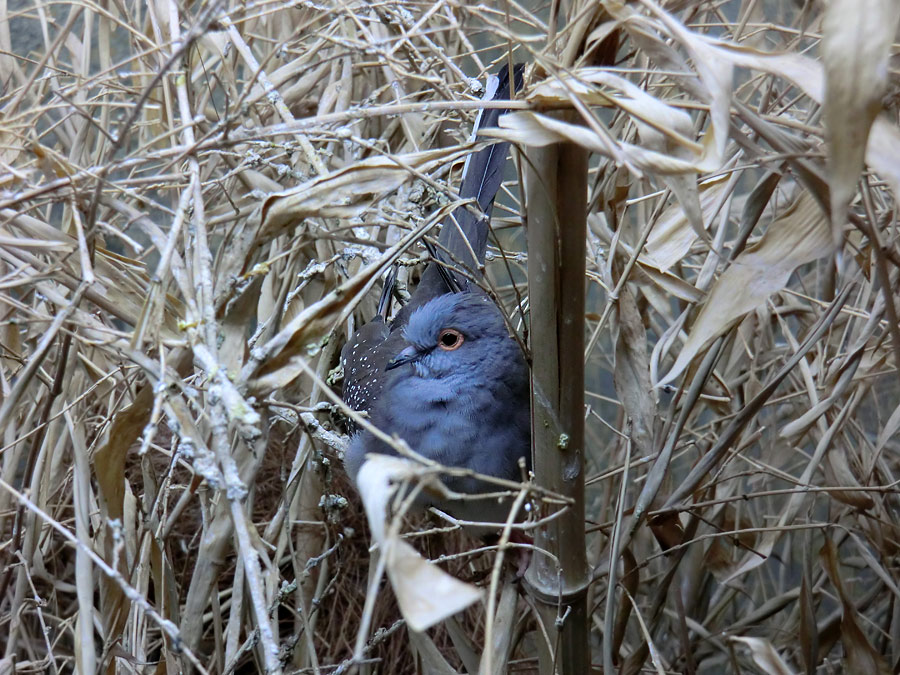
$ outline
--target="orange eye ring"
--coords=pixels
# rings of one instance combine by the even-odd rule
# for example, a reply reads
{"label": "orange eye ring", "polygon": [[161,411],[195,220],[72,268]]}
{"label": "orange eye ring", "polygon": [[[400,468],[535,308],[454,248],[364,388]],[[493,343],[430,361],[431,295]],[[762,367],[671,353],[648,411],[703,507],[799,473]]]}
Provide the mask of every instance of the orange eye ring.
{"label": "orange eye ring", "polygon": [[444,351],[453,351],[459,348],[464,343],[464,336],[460,331],[451,328],[442,330],[439,336],[437,346]]}

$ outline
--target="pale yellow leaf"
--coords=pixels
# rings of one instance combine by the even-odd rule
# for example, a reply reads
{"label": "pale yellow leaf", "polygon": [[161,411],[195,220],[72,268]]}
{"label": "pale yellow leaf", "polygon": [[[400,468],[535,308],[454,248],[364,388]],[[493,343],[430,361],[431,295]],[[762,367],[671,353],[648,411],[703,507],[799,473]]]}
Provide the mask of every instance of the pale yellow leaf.
{"label": "pale yellow leaf", "polygon": [[718,279],[690,329],[690,333],[671,370],[658,384],[662,385],[672,381],[682,373],[695,357],[746,314],[765,302],[770,296],[784,288],[794,270],[799,266],[827,255],[830,250],[830,238],[824,215],[812,197],[804,191],[790,207],[774,221],[760,241],[740,255]]}
{"label": "pale yellow leaf", "polygon": [[760,669],[764,673],[768,675],[793,675],[793,672],[777,652],[772,644],[767,640],[761,638],[738,636],[733,636],[730,640],[743,644],[749,649],[754,662]]}
{"label": "pale yellow leaf", "polygon": [[618,142],[601,135],[586,127],[565,122],[529,111],[522,111],[502,116],[499,121],[500,128],[486,131],[485,135],[500,138],[525,145],[541,147],[560,142],[572,142],[588,150],[635,169],[663,175],[684,174],[696,174],[698,170],[694,162],[688,161],[625,142]]}
{"label": "pale yellow leaf", "polygon": [[826,82],[824,109],[831,191],[832,235],[835,245],[839,245],[848,204],[856,191],[856,185],[864,163],[865,151],[871,127],[882,106],[881,101],[888,79],[888,60],[900,10],[900,5],[894,0],[830,0],[825,6],[821,46]]}
{"label": "pale yellow leaf", "polygon": [[[649,236],[640,261],[659,270],[664,273],[687,255],[692,245],[697,239],[697,232],[690,224],[680,204],[671,204],[660,216]],[[722,176],[699,185],[699,200],[702,220],[707,228],[713,215],[712,211],[718,204],[728,183],[727,177]]]}
{"label": "pale yellow leaf", "polygon": [[656,3],[649,0],[641,0],[662,22],[675,40],[682,44],[691,57],[710,106],[710,136],[707,140],[716,159],[720,163],[724,156],[729,133],[731,100],[733,84],[733,63],[727,60],[717,58],[713,50],[703,36],[688,29],[676,18],[664,10]]}
{"label": "pale yellow leaf", "polygon": [[[421,556],[399,536],[397,529],[391,526],[389,506],[398,484],[418,480],[429,480],[429,476],[425,467],[404,458],[370,454],[358,472],[357,485],[364,504],[373,539],[379,546],[384,557],[387,574],[398,601],[399,608],[409,627],[415,631],[423,631],[480,600],[483,594],[477,587],[457,580]],[[430,480],[436,481],[432,474]]]}
{"label": "pale yellow leaf", "polygon": [[295,226],[306,217],[325,217],[348,218],[357,216],[367,209],[376,197],[392,192],[419,173],[427,174],[468,154],[472,149],[451,146],[447,148],[395,156],[375,156],[352,164],[336,171],[317,177],[291,189],[269,195],[263,204],[261,215],[262,232],[265,239],[279,234],[283,228]]}

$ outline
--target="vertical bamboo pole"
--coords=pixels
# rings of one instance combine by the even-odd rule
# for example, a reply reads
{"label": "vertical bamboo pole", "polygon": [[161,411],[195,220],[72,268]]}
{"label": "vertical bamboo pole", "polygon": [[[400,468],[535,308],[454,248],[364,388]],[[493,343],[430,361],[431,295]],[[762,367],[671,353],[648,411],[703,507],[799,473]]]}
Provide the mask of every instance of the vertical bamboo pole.
{"label": "vertical bamboo pole", "polygon": [[[532,379],[532,430],[535,478],[539,484],[572,500],[567,512],[536,531],[536,549],[525,578],[539,611],[551,644],[541,652],[541,673],[557,672],[563,675],[580,675],[590,672],[589,627],[586,602],[589,574],[585,549],[583,444],[584,440],[584,333],[587,152],[569,143],[526,150],[525,185],[531,342],[533,358]],[[542,548],[554,557],[539,552]]]}

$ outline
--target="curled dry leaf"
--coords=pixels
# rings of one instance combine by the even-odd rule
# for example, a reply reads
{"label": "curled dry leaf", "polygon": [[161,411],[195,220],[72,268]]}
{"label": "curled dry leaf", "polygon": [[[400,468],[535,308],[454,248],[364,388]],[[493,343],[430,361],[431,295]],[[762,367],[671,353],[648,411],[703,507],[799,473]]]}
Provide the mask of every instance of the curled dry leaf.
{"label": "curled dry leaf", "polygon": [[628,166],[637,171],[646,171],[662,175],[695,174],[698,170],[696,163],[622,141],[614,141],[610,136],[603,136],[586,127],[569,123],[530,111],[524,111],[503,115],[499,121],[500,128],[491,130],[484,134],[491,136],[526,145],[541,147],[561,142],[571,142],[593,152]]}
{"label": "curled dry leaf", "polygon": [[900,11],[900,5],[894,0],[832,0],[824,7],[822,49],[826,82],[824,109],[830,175],[832,224],[832,237],[836,246],[840,244],[848,203],[856,191],[856,186],[863,164],[870,129],[881,108],[881,100],[888,81],[888,61]]}
{"label": "curled dry leaf", "polygon": [[[668,296],[680,299],[690,303],[699,303],[705,296],[704,292],[678,277],[670,272],[661,272],[657,267],[649,265],[639,259],[635,270],[639,279],[644,276],[655,284]],[[645,295],[650,295],[648,291],[644,290]]]}
{"label": "curled dry leaf", "polygon": [[804,191],[787,210],[772,223],[762,239],[735,259],[716,282],[693,324],[689,335],[672,368],[657,385],[662,385],[672,381],[682,373],[695,357],[748,313],[764,302],[773,294],[783,289],[795,268],[829,254],[830,239],[824,215],[812,197]]}
{"label": "curled dry leaf", "polygon": [[[586,80],[612,88],[615,92],[608,100],[632,116],[642,141],[649,149],[694,163],[699,171],[714,171],[721,166],[721,153],[709,153],[708,150],[714,146],[708,143],[697,143],[691,140],[693,121],[687,113],[669,106],[623,78],[602,71],[594,74],[595,68],[583,74]],[[661,176],[676,196],[683,211],[697,236],[708,241],[703,220],[695,175],[686,173]]]}
{"label": "curled dry leaf", "polygon": [[665,11],[656,3],[649,0],[642,0],[659,19],[673,38],[684,46],[691,58],[702,86],[701,93],[705,94],[710,107],[710,115],[711,123],[705,144],[711,148],[712,156],[719,161],[724,157],[728,134],[733,83],[733,64],[728,60],[717,59],[707,40],[699,34],[686,28],[675,16]]}
{"label": "curled dry leaf", "polygon": [[[679,205],[674,204],[667,207],[654,226],[648,238],[641,261],[665,272],[685,257],[698,236],[695,228],[691,228],[686,215]],[[701,219],[707,227],[713,215],[713,211],[721,201],[728,183],[727,177],[722,176],[702,183],[699,187],[699,197],[701,212]]]}
{"label": "curled dry leaf", "polygon": [[[631,116],[639,127],[642,138],[652,136],[656,149],[670,150],[677,147],[689,151],[701,170],[701,162],[709,162],[703,144],[691,140],[693,122],[688,114],[667,104],[625,79],[600,68],[585,68],[574,72],[570,75],[546,81],[536,86],[528,98],[529,102],[542,106],[556,106],[567,103],[574,95],[587,104],[598,105],[608,105],[620,108]],[[711,162],[705,170],[715,170],[719,166]],[[606,88],[601,90],[598,85]]]}
{"label": "curled dry leaf", "polygon": [[418,554],[411,546],[401,539],[397,530],[390,525],[388,508],[399,484],[419,480],[428,480],[428,471],[421,466],[407,459],[382,455],[370,455],[359,471],[357,482],[373,538],[384,557],[387,574],[396,595],[401,612],[410,628],[415,631],[422,631],[455,614],[481,599],[482,593],[477,587],[457,580]]}
{"label": "curled dry leaf", "polygon": [[[605,3],[607,8],[645,47],[660,48],[661,44],[648,36],[657,33],[667,34],[683,46],[691,58],[691,65],[676,55],[674,49],[666,48],[668,58],[677,60],[686,72],[692,67],[698,78],[685,78],[686,89],[709,105],[709,124],[699,143],[690,141],[676,145],[672,130],[678,130],[680,137],[691,136],[693,123],[689,115],[668,106],[629,82],[623,90],[636,102],[628,107],[620,106],[632,115],[642,138],[649,148],[692,163],[698,172],[714,172],[722,167],[729,133],[730,109],[733,90],[733,65],[729,60],[715,59],[710,45],[698,34],[686,28],[680,21],[653,2],[645,1],[645,5],[658,17],[658,21],[618,2]],[[697,236],[711,246],[706,230],[695,177],[686,172],[659,172],[663,180],[676,196],[686,219]],[[682,69],[672,63],[668,63],[673,70]],[[663,63],[669,60],[664,57],[658,60]]]}
{"label": "curled dry leaf", "polygon": [[[688,34],[694,38],[689,42],[704,43],[709,50],[704,50],[711,62],[721,61],[737,66],[759,70],[788,80],[816,102],[821,103],[825,100],[825,75],[823,65],[814,59],[797,53],[768,52],[690,32],[685,30],[679,34],[682,39]],[[900,154],[900,128],[883,116],[879,116],[872,122],[865,149],[865,161],[871,168],[888,182],[895,196],[900,196],[900,165],[895,160]],[[896,18],[891,14],[892,8],[887,15],[896,27]],[[635,13],[632,20],[639,20]],[[717,119],[713,115],[713,126]],[[621,3],[606,3],[617,5]]]}
{"label": "curled dry leaf", "polygon": [[392,192],[417,174],[427,174],[452,162],[471,152],[471,148],[452,146],[447,148],[394,156],[388,155],[371,157],[330,173],[317,177],[291,189],[269,195],[263,203],[261,214],[261,236],[266,239],[276,236],[286,228],[294,226],[307,217],[353,218],[365,211],[379,195]]}
{"label": "curled dry leaf", "polygon": [[733,636],[730,640],[745,645],[749,649],[754,662],[763,672],[769,675],[793,675],[793,672],[777,652],[772,644],[767,640],[753,637]]}

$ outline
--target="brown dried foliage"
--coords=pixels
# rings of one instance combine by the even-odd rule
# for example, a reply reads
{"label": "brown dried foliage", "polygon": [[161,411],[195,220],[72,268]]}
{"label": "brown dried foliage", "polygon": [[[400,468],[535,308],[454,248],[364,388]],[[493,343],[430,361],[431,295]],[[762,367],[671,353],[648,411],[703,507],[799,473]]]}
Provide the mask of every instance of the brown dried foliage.
{"label": "brown dried foliage", "polygon": [[[588,176],[586,404],[587,518],[592,660],[618,672],[896,672],[900,660],[897,461],[900,457],[898,151],[897,9],[891,0],[781,3],[754,0],[578,1],[548,7],[506,3],[147,3],[126,0],[110,3],[0,3],[0,480],[0,672],[347,672],[366,597],[369,553],[365,519],[340,467],[341,415],[329,377],[345,335],[372,314],[380,274],[397,259],[411,267],[423,250],[417,242],[451,203],[479,93],[471,83],[510,58],[531,64],[527,88],[500,133],[520,144],[576,143],[593,152]],[[418,637],[407,633],[386,584],[379,587],[361,668],[372,673],[475,671],[482,653],[492,650],[494,672],[534,671],[540,640],[528,601],[495,585],[494,643],[485,648],[483,607]],[[490,278],[502,301],[527,307],[517,181],[509,181],[495,213]],[[448,556],[447,570],[486,587],[494,553]],[[432,558],[478,547],[467,537],[438,534],[412,542]],[[619,45],[615,68],[593,69],[605,39],[615,32]],[[574,117],[543,114],[550,108],[576,111]]]}

